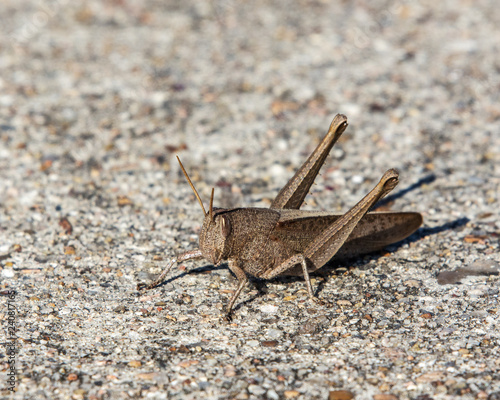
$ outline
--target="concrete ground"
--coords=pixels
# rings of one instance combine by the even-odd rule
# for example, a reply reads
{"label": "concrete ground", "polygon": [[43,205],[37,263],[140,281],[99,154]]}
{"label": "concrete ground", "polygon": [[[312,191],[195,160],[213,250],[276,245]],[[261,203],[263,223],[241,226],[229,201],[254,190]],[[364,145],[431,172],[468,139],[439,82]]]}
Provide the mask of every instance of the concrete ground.
{"label": "concrete ground", "polygon": [[[0,233],[1,398],[28,399],[447,399],[500,399],[499,215],[500,169],[500,30],[500,10],[496,1],[263,1],[54,1],[3,0],[0,11]],[[215,186],[215,206],[266,207],[321,139],[335,113],[347,114],[350,125],[328,158],[304,209],[345,212],[365,195],[389,167],[400,170],[400,182],[383,209],[421,212],[425,224],[407,240],[375,254],[325,266],[312,279],[320,303],[309,302],[303,279],[252,280],[238,300],[231,323],[220,317],[237,283],[225,264],[215,268],[208,260],[186,261],[173,268],[164,284],[148,292],[137,292],[137,283],[153,280],[176,254],[196,249],[203,214],[174,157],[180,155],[206,206]]]}

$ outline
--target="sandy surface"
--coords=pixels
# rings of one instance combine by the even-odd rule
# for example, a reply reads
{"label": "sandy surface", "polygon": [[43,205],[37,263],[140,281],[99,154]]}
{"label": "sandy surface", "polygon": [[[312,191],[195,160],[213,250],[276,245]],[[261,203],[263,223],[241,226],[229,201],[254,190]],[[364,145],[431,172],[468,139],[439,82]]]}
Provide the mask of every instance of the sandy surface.
{"label": "sandy surface", "polygon": [[[500,399],[500,321],[499,294],[500,80],[498,6],[496,1],[296,1],[183,1],[2,1],[0,12],[0,248],[1,398],[30,399],[344,399]],[[372,188],[387,168],[400,169],[400,185],[384,205],[386,209],[422,212],[425,223],[411,238],[382,252],[324,268],[312,280],[323,305],[309,302],[303,279],[252,280],[239,299],[231,324],[220,317],[237,283],[225,265],[216,268],[207,261],[188,261],[173,269],[165,284],[146,293],[136,291],[137,283],[152,280],[175,254],[196,248],[203,215],[174,158],[180,155],[207,207],[212,186],[217,206],[266,206],[319,142],[336,112],[348,115],[349,127],[329,157],[304,208],[344,212]],[[10,365],[15,365],[13,396],[8,390]]]}

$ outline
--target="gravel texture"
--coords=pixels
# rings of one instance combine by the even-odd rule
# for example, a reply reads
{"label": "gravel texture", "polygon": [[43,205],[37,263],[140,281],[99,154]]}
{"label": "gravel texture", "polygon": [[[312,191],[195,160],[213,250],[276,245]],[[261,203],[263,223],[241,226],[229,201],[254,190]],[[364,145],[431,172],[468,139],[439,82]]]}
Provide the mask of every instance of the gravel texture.
{"label": "gravel texture", "polygon": [[[500,399],[500,309],[499,305],[500,77],[500,9],[496,1],[254,1],[49,1],[3,0],[0,9],[0,249],[1,399],[349,399]],[[284,278],[268,282],[252,280],[239,299],[232,323],[220,318],[237,282],[225,265],[215,267],[206,261],[188,261],[174,268],[163,285],[145,293],[136,291],[137,283],[152,280],[175,254],[196,248],[202,213],[174,158],[179,154],[206,205],[214,186],[216,206],[266,206],[321,139],[335,113],[347,114],[350,126],[329,157],[304,208],[344,212],[370,190],[387,168],[400,169],[400,186],[383,206],[387,209],[422,212],[425,223],[414,235],[381,253],[326,267],[312,278],[323,305],[308,301],[303,279]],[[15,394],[9,393],[9,346],[15,347]]]}

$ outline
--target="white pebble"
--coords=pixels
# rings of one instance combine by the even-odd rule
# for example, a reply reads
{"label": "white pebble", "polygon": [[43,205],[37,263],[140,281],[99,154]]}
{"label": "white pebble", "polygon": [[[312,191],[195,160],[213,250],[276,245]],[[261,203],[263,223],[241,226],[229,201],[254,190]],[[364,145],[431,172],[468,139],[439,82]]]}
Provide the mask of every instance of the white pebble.
{"label": "white pebble", "polygon": [[271,305],[267,304],[269,305],[264,305],[260,308],[261,312],[266,313],[276,313],[278,309],[278,307],[273,305]]}

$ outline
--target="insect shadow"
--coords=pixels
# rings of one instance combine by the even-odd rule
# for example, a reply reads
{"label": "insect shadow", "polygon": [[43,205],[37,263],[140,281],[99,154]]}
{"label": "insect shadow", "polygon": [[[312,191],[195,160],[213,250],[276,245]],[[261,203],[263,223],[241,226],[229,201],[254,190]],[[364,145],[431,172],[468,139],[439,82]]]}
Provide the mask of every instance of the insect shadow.
{"label": "insect shadow", "polygon": [[404,189],[398,191],[397,193],[391,194],[382,199],[375,204],[373,208],[377,208],[391,203],[400,198],[401,198],[410,192],[414,190],[419,188],[425,184],[430,184],[436,180],[436,174],[431,174],[424,177],[419,180],[413,184]]}
{"label": "insect shadow", "polygon": [[[313,275],[322,276],[314,293],[316,297],[322,292],[329,277],[335,274],[335,270],[342,268],[348,263],[355,263],[356,267],[361,267],[367,264],[372,260],[380,258],[383,254],[379,251],[364,256],[348,258],[341,260],[332,260],[326,264],[324,268],[320,271],[316,271]],[[465,225],[470,221],[467,217],[462,217],[435,227],[429,228],[420,228],[410,236],[401,242],[387,246],[386,250],[390,252],[395,252],[404,245],[416,242],[423,238],[437,234],[446,231],[455,229]],[[250,276],[250,280],[257,290],[258,293],[242,302],[235,307],[235,310],[252,303],[256,299],[268,292],[268,284],[275,282],[291,283],[304,280],[303,278],[294,276],[287,276],[283,277],[278,277],[271,280],[266,280]],[[236,279],[236,275],[228,269],[227,263],[216,266],[209,264],[183,272],[164,281],[157,286],[160,287],[179,279],[189,275],[196,275],[216,271],[229,270],[231,274]],[[418,182],[425,183],[423,179]],[[418,186],[412,185],[413,189]]]}

